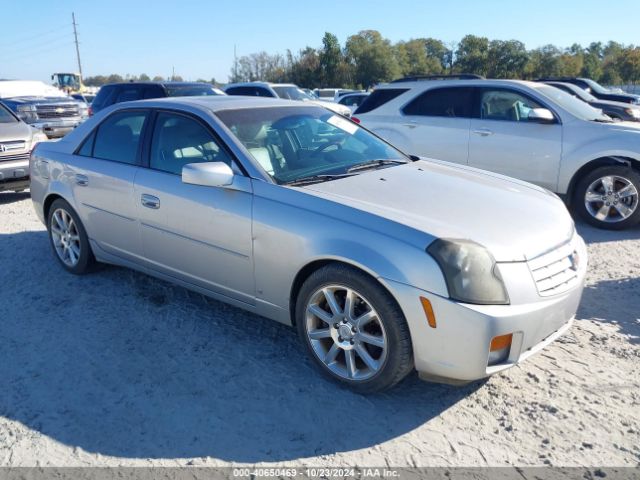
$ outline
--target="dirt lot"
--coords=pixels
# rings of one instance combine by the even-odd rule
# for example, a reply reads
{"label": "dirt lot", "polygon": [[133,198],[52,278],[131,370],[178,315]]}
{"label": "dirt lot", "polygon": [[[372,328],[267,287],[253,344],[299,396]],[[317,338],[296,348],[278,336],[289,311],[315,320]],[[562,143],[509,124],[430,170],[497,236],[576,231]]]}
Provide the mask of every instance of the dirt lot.
{"label": "dirt lot", "polygon": [[64,272],[52,256],[43,225],[37,220],[27,195],[0,193],[0,466],[216,465],[272,463],[284,464],[385,466],[524,465],[636,466],[640,464],[640,229],[624,232],[602,232],[581,225],[579,231],[589,243],[590,261],[588,284],[575,326],[568,335],[522,365],[489,380],[460,388],[421,383],[414,374],[388,394],[369,397],[357,396],[321,378],[306,357],[292,329],[128,270],[110,267],[90,276],[75,277]]}

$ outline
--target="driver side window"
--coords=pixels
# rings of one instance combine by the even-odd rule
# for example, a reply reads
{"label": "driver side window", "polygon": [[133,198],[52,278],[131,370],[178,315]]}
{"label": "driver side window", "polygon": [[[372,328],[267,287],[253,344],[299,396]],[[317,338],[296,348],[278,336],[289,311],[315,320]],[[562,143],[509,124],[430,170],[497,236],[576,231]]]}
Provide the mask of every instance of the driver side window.
{"label": "driver side window", "polygon": [[487,120],[494,120],[518,122],[527,122],[529,114],[534,108],[543,108],[540,104],[517,92],[509,90],[498,89],[494,90],[490,89],[482,90],[480,106],[480,118]]}
{"label": "driver side window", "polygon": [[162,112],[157,116],[152,139],[150,157],[150,168],[174,174],[181,175],[183,166],[190,163],[223,161],[233,168],[231,159],[206,128],[194,119],[178,114]]}

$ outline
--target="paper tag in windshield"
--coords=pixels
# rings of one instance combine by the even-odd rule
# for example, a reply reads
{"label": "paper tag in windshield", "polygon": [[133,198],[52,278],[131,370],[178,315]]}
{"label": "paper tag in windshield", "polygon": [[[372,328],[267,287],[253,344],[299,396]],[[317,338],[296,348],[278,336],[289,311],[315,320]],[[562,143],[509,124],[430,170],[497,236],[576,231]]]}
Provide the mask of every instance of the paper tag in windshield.
{"label": "paper tag in windshield", "polygon": [[355,134],[358,128],[357,125],[342,117],[337,115],[334,115],[328,119],[327,122],[328,123],[346,132],[351,135]]}

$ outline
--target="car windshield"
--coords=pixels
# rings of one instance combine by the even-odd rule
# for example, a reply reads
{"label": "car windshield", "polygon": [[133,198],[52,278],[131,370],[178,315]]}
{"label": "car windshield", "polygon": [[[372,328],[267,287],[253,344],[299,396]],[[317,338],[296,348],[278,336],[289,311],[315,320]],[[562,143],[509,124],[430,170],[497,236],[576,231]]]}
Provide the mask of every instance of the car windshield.
{"label": "car windshield", "polygon": [[540,85],[535,88],[539,93],[543,95],[559,105],[573,115],[583,120],[594,121],[610,121],[610,118],[605,115],[599,110],[592,107],[583,101],[578,99],[566,92],[550,85]]}
{"label": "car windshield", "polygon": [[4,124],[9,123],[14,123],[18,122],[18,121],[7,109],[4,105],[0,104],[0,123]]}
{"label": "car windshield", "polygon": [[291,183],[312,177],[327,180],[333,176],[350,175],[354,167],[366,164],[362,169],[383,167],[389,164],[409,162],[408,158],[402,153],[351,121],[339,115],[335,115],[320,107],[275,107],[229,110],[220,111],[216,114],[245,147],[262,169],[279,184]]}
{"label": "car windshield", "polygon": [[586,102],[596,102],[599,100],[585,90],[581,88],[571,84],[563,84],[571,91],[567,92],[577,97]]}
{"label": "car windshield", "polygon": [[593,91],[600,94],[604,94],[611,93],[610,90],[602,86],[596,82],[590,79],[583,79],[584,82],[588,84],[589,88]]}
{"label": "car windshield", "polygon": [[299,88],[294,86],[272,86],[273,90],[275,91],[279,98],[294,100],[301,100],[305,101],[312,100],[316,100],[314,98]]}
{"label": "car windshield", "polygon": [[198,96],[212,96],[219,95],[212,86],[208,85],[182,85],[176,86],[166,85],[167,95],[170,97]]}

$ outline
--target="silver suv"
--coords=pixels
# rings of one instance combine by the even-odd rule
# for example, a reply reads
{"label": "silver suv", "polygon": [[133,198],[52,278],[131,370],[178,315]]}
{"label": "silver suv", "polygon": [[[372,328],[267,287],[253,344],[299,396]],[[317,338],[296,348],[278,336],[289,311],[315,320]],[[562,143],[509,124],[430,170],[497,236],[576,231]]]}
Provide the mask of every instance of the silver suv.
{"label": "silver suv", "polygon": [[47,137],[43,133],[21,121],[13,112],[0,103],[0,191],[10,190],[21,191],[29,187],[29,163],[30,153],[38,142],[46,141]]}
{"label": "silver suv", "polygon": [[431,157],[495,172],[537,184],[562,196],[587,221],[600,228],[617,229],[629,227],[640,222],[639,194],[640,190],[640,125],[636,122],[614,122],[600,111],[556,88],[546,84],[512,80],[491,80],[466,76],[458,79],[405,79],[378,87],[353,115],[367,127],[409,154]]}

